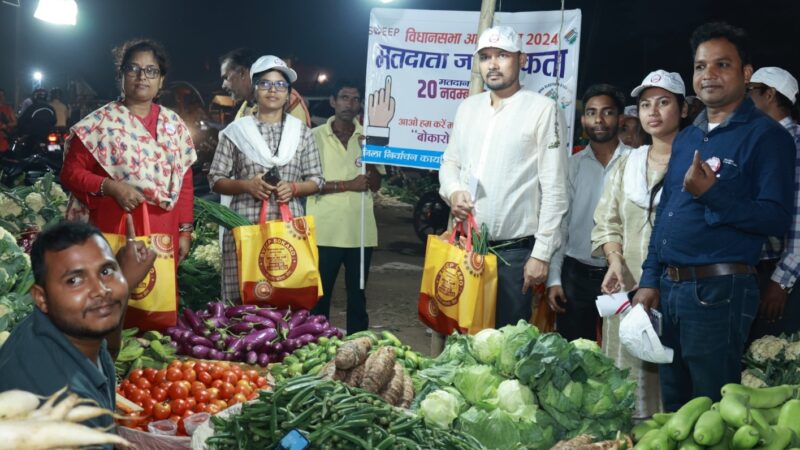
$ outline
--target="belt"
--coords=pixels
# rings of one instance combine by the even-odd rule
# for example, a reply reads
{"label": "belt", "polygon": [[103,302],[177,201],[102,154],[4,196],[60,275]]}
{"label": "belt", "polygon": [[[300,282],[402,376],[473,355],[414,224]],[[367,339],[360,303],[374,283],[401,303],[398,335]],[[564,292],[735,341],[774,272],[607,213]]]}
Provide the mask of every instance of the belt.
{"label": "belt", "polygon": [[602,280],[604,278],[608,268],[604,266],[601,267],[589,265],[569,256],[564,256],[564,267],[568,266],[572,269],[582,273],[589,278]]}
{"label": "belt", "polygon": [[536,239],[532,236],[528,236],[526,237],[503,240],[492,241],[488,241],[488,246],[493,248],[498,247],[496,250],[500,251],[505,250],[525,248],[531,249],[534,245]]}
{"label": "belt", "polygon": [[757,270],[752,266],[735,263],[722,263],[699,266],[678,267],[670,266],[666,267],[666,274],[669,279],[674,282],[687,281],[717,276],[722,276],[736,274],[755,274]]}

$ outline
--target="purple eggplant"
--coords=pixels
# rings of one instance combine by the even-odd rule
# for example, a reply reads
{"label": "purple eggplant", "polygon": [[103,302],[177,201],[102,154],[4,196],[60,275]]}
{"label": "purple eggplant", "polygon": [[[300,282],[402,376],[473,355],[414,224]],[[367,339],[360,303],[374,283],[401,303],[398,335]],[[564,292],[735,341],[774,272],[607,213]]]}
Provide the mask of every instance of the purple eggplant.
{"label": "purple eggplant", "polygon": [[258,308],[256,305],[240,305],[228,308],[225,312],[226,317],[230,318],[241,315],[248,312],[257,310]]}
{"label": "purple eggplant", "polygon": [[255,324],[259,324],[264,325],[271,328],[275,328],[275,322],[268,318],[260,315],[254,314],[247,314],[242,319],[243,321],[248,322]]}
{"label": "purple eggplant", "polygon": [[310,315],[306,321],[306,323],[312,322],[319,323],[323,324],[321,323],[327,324],[328,322],[328,318],[323,315]]}
{"label": "purple eggplant", "polygon": [[222,351],[217,349],[210,349],[207,355],[207,358],[213,360],[223,360],[225,356],[225,352]]}
{"label": "purple eggplant", "polygon": [[253,313],[255,314],[268,319],[275,323],[284,319],[282,315],[273,309],[264,308],[256,311]]}
{"label": "purple eggplant", "polygon": [[283,344],[283,351],[290,353],[294,351],[300,347],[300,341],[296,339],[286,339]]}
{"label": "purple eggplant", "polygon": [[219,331],[215,331],[213,332],[207,336],[208,339],[214,342],[218,341],[221,337],[221,333]]}
{"label": "purple eggplant", "polygon": [[324,331],[323,332],[321,336],[328,337],[343,337],[341,332],[340,332],[338,328],[330,326]]}
{"label": "purple eggplant", "polygon": [[199,345],[207,347],[213,347],[214,345],[212,341],[204,337],[195,335],[195,336],[190,337],[188,340],[188,344],[195,345]]}
{"label": "purple eggplant", "polygon": [[183,315],[189,325],[189,327],[195,334],[200,335],[204,335],[206,330],[201,321],[194,311],[189,308],[184,308]]}
{"label": "purple eggplant", "polygon": [[317,336],[323,334],[325,330],[329,329],[329,326],[314,322],[307,323],[291,328],[287,336],[288,339],[296,338],[305,334],[311,334]]}
{"label": "purple eggplant", "polygon": [[270,356],[266,353],[262,353],[257,355],[257,364],[262,367],[267,367],[270,362]]}
{"label": "purple eggplant", "polygon": [[231,343],[228,347],[227,352],[231,354],[234,354],[244,349],[245,344],[246,344],[244,336],[239,338],[235,338],[237,339]]}
{"label": "purple eggplant", "polygon": [[211,314],[212,317],[225,317],[225,310],[223,302],[213,302],[208,304],[208,310]]}
{"label": "purple eggplant", "polygon": [[175,336],[179,334],[177,333],[182,333],[184,329],[181,328],[176,326],[171,326],[166,329],[164,333],[172,338],[175,339]]}
{"label": "purple eggplant", "polygon": [[188,329],[191,327],[190,326],[186,320],[181,316],[178,316],[177,319],[176,326],[180,327],[178,328]]}
{"label": "purple eggplant", "polygon": [[208,356],[212,349],[206,346],[202,345],[195,345],[191,347],[191,356],[202,359]]}
{"label": "purple eggplant", "polygon": [[288,356],[290,355],[289,353],[285,352],[281,352],[278,356],[279,360],[282,361]]}
{"label": "purple eggplant", "polygon": [[249,334],[242,339],[245,341],[245,350],[248,351],[253,350],[263,345],[264,342],[272,340],[278,337],[278,332],[273,328],[267,329],[259,330]]}
{"label": "purple eggplant", "polygon": [[300,342],[300,346],[304,346],[309,344],[317,340],[317,336],[312,334],[304,334],[300,336],[296,339]]}
{"label": "purple eggplant", "polygon": [[253,328],[253,323],[249,322],[239,322],[232,325],[228,328],[229,331],[237,335],[246,334],[251,332]]}
{"label": "purple eggplant", "polygon": [[245,356],[245,362],[252,365],[257,363],[258,359],[258,354],[254,351],[248,351]]}
{"label": "purple eggplant", "polygon": [[309,315],[309,310],[300,310],[295,312],[289,321],[289,328],[290,330],[304,323],[306,319]]}

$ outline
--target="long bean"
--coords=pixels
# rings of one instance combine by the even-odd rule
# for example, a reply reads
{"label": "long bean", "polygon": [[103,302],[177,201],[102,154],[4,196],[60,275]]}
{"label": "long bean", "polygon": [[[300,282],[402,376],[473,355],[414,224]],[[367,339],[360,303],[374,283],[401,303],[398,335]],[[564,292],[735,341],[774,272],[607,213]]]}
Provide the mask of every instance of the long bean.
{"label": "long bean", "polygon": [[475,439],[459,431],[430,428],[417,416],[407,411],[393,407],[374,394],[333,381],[324,381],[310,376],[278,383],[272,391],[263,391],[257,401],[244,404],[240,413],[227,419],[213,418],[212,423],[216,434],[206,441],[211,450],[270,448],[277,444],[281,437],[292,428],[296,428],[311,441],[311,448],[345,448],[349,449],[370,448],[393,448],[397,445],[425,449],[477,449],[481,446]]}

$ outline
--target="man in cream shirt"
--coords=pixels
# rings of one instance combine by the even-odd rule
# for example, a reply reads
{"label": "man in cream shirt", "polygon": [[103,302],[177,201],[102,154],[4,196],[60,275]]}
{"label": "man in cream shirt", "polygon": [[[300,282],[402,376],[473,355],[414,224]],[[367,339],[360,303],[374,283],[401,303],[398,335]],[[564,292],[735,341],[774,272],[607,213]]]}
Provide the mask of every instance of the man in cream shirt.
{"label": "man in cream shirt", "polygon": [[526,62],[518,32],[507,26],[496,26],[481,33],[476,52],[479,56],[480,72],[488,91],[468,98],[458,108],[451,140],[443,156],[440,172],[440,194],[451,206],[453,215],[459,220],[465,220],[468,213],[473,213],[478,224],[485,223],[489,229],[490,246],[502,245],[499,255],[510,264],[499,262],[496,327],[531,319],[533,287],[547,279],[550,258],[561,244],[559,229],[561,221],[567,210],[566,178],[567,138],[563,119],[555,102],[549,98],[528,90],[523,90],[519,79],[520,69]]}

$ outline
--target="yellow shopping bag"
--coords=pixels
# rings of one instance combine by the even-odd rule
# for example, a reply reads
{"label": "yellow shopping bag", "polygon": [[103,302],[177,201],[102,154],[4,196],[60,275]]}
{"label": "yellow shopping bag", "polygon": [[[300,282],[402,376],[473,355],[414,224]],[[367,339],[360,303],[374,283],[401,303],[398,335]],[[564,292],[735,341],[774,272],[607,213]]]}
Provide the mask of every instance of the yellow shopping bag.
{"label": "yellow shopping bag", "polygon": [[232,231],[236,246],[240,294],[244,304],[267,304],[279,307],[287,307],[312,309],[322,295],[322,285],[318,269],[319,259],[315,235],[314,219],[310,216],[293,218],[286,203],[279,203],[281,219],[266,222],[267,202],[263,201],[259,224],[234,228]]}
{"label": "yellow shopping bag", "polygon": [[[486,328],[493,328],[495,324],[497,281],[497,260],[494,254],[481,255],[472,251],[472,232],[478,232],[474,219],[470,216],[467,222],[459,222],[448,237],[428,235],[423,274],[418,305],[418,313],[421,321],[439,333],[449,334],[455,331],[472,334]],[[466,242],[463,249],[456,241],[456,234],[466,234]]]}
{"label": "yellow shopping bag", "polygon": [[[124,328],[137,327],[142,331],[153,330],[161,330],[177,324],[177,298],[174,245],[173,235],[151,233],[149,215],[146,202],[140,208],[143,215],[143,236],[136,235],[136,240],[143,241],[146,246],[154,250],[157,254],[154,264],[145,278],[131,291],[124,323]],[[114,254],[126,244],[125,221],[124,213],[117,233],[103,233]]]}

